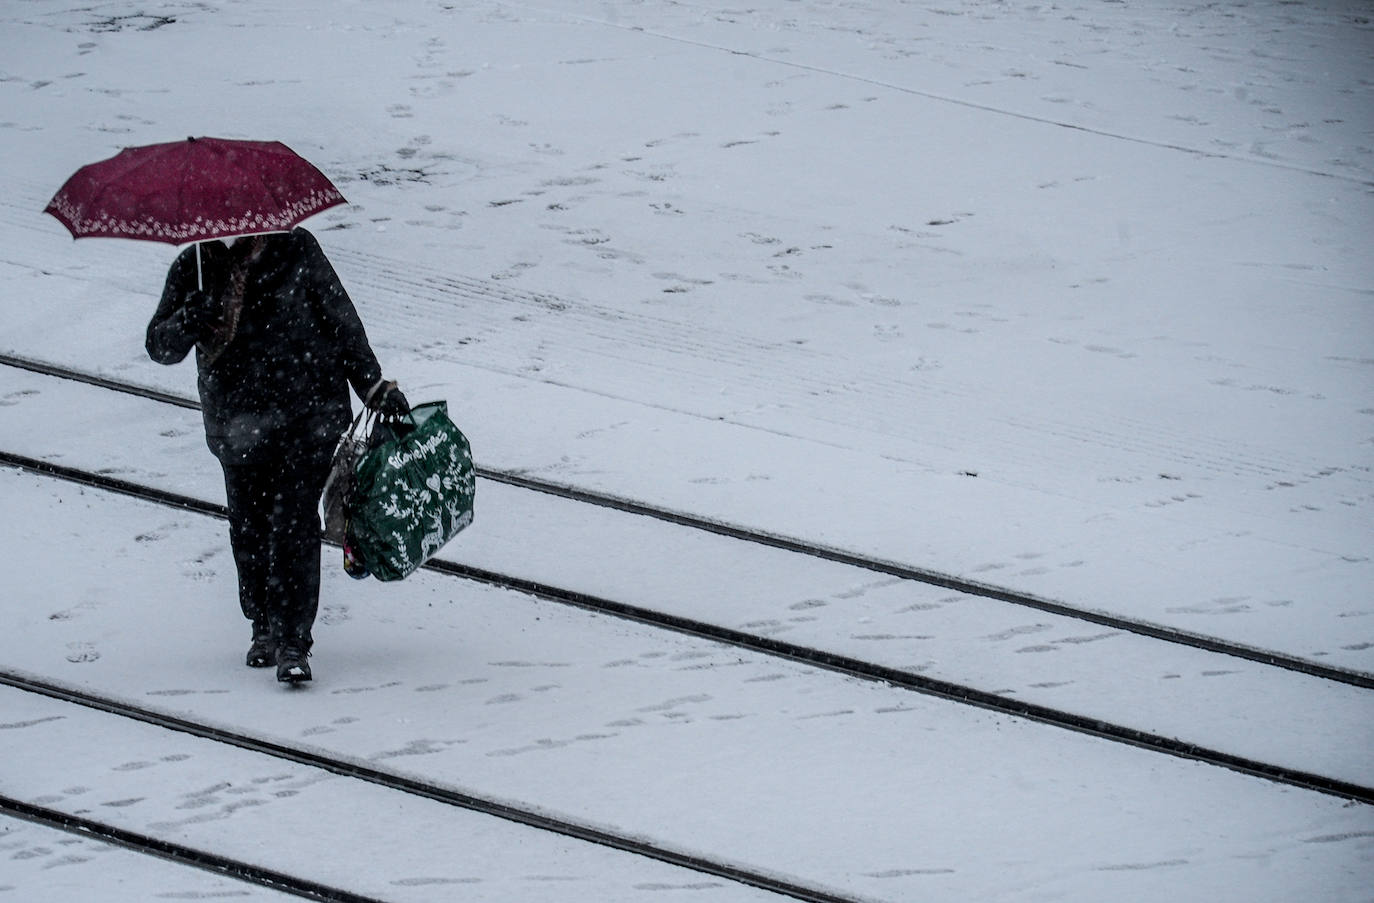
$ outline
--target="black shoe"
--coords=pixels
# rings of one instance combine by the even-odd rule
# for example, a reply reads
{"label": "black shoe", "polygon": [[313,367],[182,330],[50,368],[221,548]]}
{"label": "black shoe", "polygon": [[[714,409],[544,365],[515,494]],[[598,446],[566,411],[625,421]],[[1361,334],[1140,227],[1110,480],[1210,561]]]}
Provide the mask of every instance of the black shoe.
{"label": "black shoe", "polygon": [[270,631],[267,627],[255,624],[252,642],[246,656],[246,663],[248,667],[261,668],[270,666],[276,662],[277,656],[277,644]]}
{"label": "black shoe", "polygon": [[278,646],[276,659],[277,667],[277,678],[280,682],[293,683],[309,682],[312,678],[311,672],[307,659],[310,653],[301,643],[289,640]]}

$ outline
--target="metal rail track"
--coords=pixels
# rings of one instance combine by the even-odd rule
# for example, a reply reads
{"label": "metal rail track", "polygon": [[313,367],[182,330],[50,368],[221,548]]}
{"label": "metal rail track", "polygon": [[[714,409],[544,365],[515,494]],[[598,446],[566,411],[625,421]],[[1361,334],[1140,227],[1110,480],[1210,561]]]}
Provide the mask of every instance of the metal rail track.
{"label": "metal rail track", "polygon": [[[423,566],[427,570],[531,595],[542,600],[560,603],[834,672],[852,678],[892,686],[1186,759],[1207,763],[1264,779],[1374,805],[1374,788],[1200,746],[1174,738],[1013,698],[863,660],[560,587],[436,558]],[[226,517],[223,505],[0,450],[0,466],[6,465],[34,473],[219,518]]]}
{"label": "metal rail track", "polygon": [[[1040,611],[1165,642],[1208,651],[1366,689],[1374,689],[1374,674],[1331,666],[1283,653],[1092,609],[1083,608],[1047,598],[934,570],[870,557],[781,535],[658,507],[628,498],[548,481],[514,471],[479,466],[475,469],[481,478],[527,490],[628,513],[899,578]],[[0,352],[0,365],[78,382],[192,410],[201,409],[196,400],[50,363]]]}
{"label": "metal rail track", "polygon": [[[32,693],[308,767],[530,827],[644,857],[808,903],[860,903],[855,899],[826,889],[812,887],[744,867],[674,850],[640,839],[624,836],[514,805],[374,768],[368,765],[302,749],[136,705],[23,674],[0,670],[0,684]],[[31,821],[42,818],[71,819],[74,825],[53,824],[68,830],[85,831],[82,820],[0,797],[0,807],[21,815],[20,806],[34,811]],[[177,861],[214,868],[212,854],[197,854]],[[322,896],[323,900],[362,901],[366,898],[342,894],[338,897]],[[158,846],[172,846],[149,838],[147,852],[159,854]],[[128,846],[136,844],[142,839],[130,834]],[[274,880],[285,877],[259,870]],[[197,861],[196,856],[205,857],[210,866]],[[255,868],[232,862],[232,867]]]}
{"label": "metal rail track", "polygon": [[248,883],[265,887],[306,899],[331,903],[384,903],[379,900],[272,870],[250,863],[229,858],[123,829],[97,821],[24,802],[4,795],[0,795],[0,813],[79,836],[90,838]]}

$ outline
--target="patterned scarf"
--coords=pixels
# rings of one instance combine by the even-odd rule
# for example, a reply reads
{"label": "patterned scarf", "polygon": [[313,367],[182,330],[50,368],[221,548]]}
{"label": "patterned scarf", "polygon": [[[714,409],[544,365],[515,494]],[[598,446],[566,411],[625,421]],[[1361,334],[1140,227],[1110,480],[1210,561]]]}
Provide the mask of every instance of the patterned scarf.
{"label": "patterned scarf", "polygon": [[259,235],[239,240],[248,246],[242,254],[231,249],[233,260],[230,266],[227,290],[222,311],[216,319],[209,336],[199,342],[198,347],[207,364],[213,364],[235,337],[245,301],[247,277],[250,267],[260,258],[266,243],[264,236]]}

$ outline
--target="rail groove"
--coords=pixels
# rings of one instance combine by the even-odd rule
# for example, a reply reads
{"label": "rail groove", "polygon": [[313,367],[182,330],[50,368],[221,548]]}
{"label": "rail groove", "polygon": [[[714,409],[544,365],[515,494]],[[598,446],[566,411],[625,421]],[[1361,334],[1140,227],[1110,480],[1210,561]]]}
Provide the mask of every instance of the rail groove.
{"label": "rail groove", "polygon": [[[427,570],[523,593],[539,598],[803,664],[853,678],[888,685],[1186,759],[1207,763],[1264,779],[1374,805],[1374,788],[1236,755],[1141,730],[850,657],[560,587],[436,558],[422,566]],[[34,473],[219,518],[226,517],[223,505],[0,450],[0,466],[6,465]]]}
{"label": "rail groove", "polygon": [[[778,534],[650,505],[633,499],[545,480],[522,473],[477,465],[478,477],[531,491],[650,518],[772,548],[1060,616],[1169,643],[1194,648],[1362,688],[1374,689],[1374,674],[1327,665],[1304,658],[1137,619],[1128,618],[930,569],[879,559]],[[201,408],[196,400],[46,362],[0,352],[0,365],[86,384],[192,410]]]}
{"label": "rail groove", "polygon": [[[364,764],[302,749],[218,727],[18,673],[0,670],[0,684],[125,718],[365,782],[392,790],[658,861],[809,903],[859,903],[854,898],[720,861],[659,846],[648,841],[617,834],[508,803],[493,800],[448,787],[377,769]],[[345,896],[341,900],[364,900]]]}
{"label": "rail groove", "polygon": [[113,826],[101,822],[28,803],[0,794],[0,812],[14,817],[79,836],[91,838],[138,852],[310,900],[326,903],[384,903],[379,900],[259,866]]}

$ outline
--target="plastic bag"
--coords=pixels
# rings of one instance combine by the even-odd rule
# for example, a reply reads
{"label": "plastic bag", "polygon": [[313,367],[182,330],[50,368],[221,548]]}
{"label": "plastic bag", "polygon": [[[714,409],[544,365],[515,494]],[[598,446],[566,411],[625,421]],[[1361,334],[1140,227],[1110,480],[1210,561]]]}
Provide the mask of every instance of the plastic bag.
{"label": "plastic bag", "polygon": [[352,488],[346,504],[345,540],[375,577],[384,581],[403,579],[421,566],[473,521],[475,476],[469,442],[448,417],[445,401],[417,405],[406,417],[379,425],[372,435],[383,434],[382,440],[364,451],[352,471]]}

